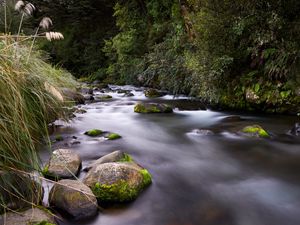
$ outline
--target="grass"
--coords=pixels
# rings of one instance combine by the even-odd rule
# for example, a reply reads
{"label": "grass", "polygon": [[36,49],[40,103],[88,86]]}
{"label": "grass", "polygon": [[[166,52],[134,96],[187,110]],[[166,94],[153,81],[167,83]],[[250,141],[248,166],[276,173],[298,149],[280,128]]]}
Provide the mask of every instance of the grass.
{"label": "grass", "polygon": [[0,173],[4,173],[16,170],[19,175],[15,176],[13,172],[11,176],[0,176],[0,211],[7,211],[7,202],[4,200],[7,194],[1,193],[1,188],[9,190],[12,195],[18,196],[19,202],[27,196],[19,195],[24,188],[32,188],[32,184],[28,183],[28,187],[22,186],[18,186],[12,181],[23,173],[37,171],[41,171],[40,167],[40,163],[37,151],[37,146],[45,140],[49,140],[48,135],[48,123],[58,118],[64,117],[64,103],[60,97],[60,89],[67,86],[74,87],[75,83],[71,74],[61,69],[57,69],[46,62],[46,58],[41,51],[32,48],[31,37],[19,35],[16,39],[15,35],[3,34],[0,33]]}

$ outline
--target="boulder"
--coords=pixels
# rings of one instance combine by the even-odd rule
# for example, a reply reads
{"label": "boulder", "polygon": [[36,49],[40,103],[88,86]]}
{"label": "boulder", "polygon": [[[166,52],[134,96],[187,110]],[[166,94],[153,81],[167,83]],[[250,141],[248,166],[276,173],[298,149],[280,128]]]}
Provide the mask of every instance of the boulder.
{"label": "boulder", "polygon": [[81,89],[81,93],[84,94],[94,95],[93,94],[93,89],[89,87],[82,87]]}
{"label": "boulder", "polygon": [[85,101],[93,101],[95,99],[93,95],[89,94],[84,94],[83,96]]}
{"label": "boulder", "polygon": [[245,127],[240,131],[243,135],[251,137],[258,137],[265,138],[269,138],[270,136],[267,131],[264,130],[261,126],[257,125],[253,125],[251,126],[247,126]]}
{"label": "boulder", "polygon": [[58,149],[53,152],[49,161],[46,165],[43,170],[43,173],[46,177],[58,179],[67,178],[74,178],[75,175],[77,175],[81,166],[81,160],[78,154],[72,150],[70,149]]}
{"label": "boulder", "polygon": [[97,204],[97,200],[95,196],[92,192],[91,189],[84,184],[80,181],[76,180],[61,180],[53,186],[49,194],[49,202],[50,206],[60,211],[65,212],[73,218],[77,220],[82,219],[88,218],[96,215],[98,208]]}
{"label": "boulder", "polygon": [[87,167],[83,170],[87,171],[91,169],[91,168],[96,166],[97,165],[112,162],[131,162],[132,160],[131,156],[126,153],[123,152],[119,150],[117,150],[98,159],[92,163]]}
{"label": "boulder", "polygon": [[1,201],[0,208],[0,214],[7,208],[14,210],[25,209],[23,208],[31,207],[30,203],[37,204],[37,205],[41,203],[44,195],[44,190],[42,186],[38,182],[33,180],[29,175],[26,175],[15,172],[0,171],[0,203]]}
{"label": "boulder", "polygon": [[148,89],[144,91],[145,96],[149,98],[152,98],[161,97],[165,95],[164,93],[159,91],[155,89]]}
{"label": "boulder", "polygon": [[141,191],[151,183],[151,176],[149,172],[145,169],[133,162],[108,162],[110,163],[99,164],[93,167],[87,174],[83,182],[92,189],[93,192],[100,202],[125,202],[133,200],[137,198]]}
{"label": "boulder", "polygon": [[127,93],[126,93],[122,96],[125,97],[133,97],[135,95],[133,93],[129,92]]}
{"label": "boulder", "polygon": [[77,104],[83,104],[85,103],[85,99],[83,95],[71,89],[67,88],[62,88],[61,91],[63,95],[64,99],[66,99],[68,101],[73,101]]}
{"label": "boulder", "polygon": [[27,210],[22,212],[16,212],[18,213],[12,212],[7,213],[4,215],[0,216],[0,224],[15,225],[56,225],[55,219],[54,217],[48,210],[39,208],[31,208]]}
{"label": "boulder", "polygon": [[147,103],[137,103],[134,108],[134,112],[139,113],[172,113],[173,111],[173,110],[169,105],[165,104]]}

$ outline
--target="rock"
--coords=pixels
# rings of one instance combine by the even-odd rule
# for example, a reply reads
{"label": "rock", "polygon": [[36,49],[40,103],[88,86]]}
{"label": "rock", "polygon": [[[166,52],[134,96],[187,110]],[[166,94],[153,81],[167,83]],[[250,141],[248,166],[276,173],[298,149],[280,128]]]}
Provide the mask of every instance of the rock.
{"label": "rock", "polygon": [[126,93],[122,96],[125,97],[133,97],[135,95],[133,93],[129,92],[130,93]]}
{"label": "rock", "polygon": [[87,167],[83,170],[87,171],[91,169],[91,168],[96,166],[96,165],[113,162],[131,162],[133,161],[130,155],[119,150],[118,150],[104,156],[98,159],[92,163]]}
{"label": "rock", "polygon": [[97,200],[95,196],[92,192],[90,188],[82,183],[81,181],[77,180],[61,180],[53,186],[49,194],[49,202],[50,206],[67,213],[72,217],[78,220],[88,218],[96,215],[98,209],[97,204]]}
{"label": "rock", "polygon": [[87,112],[85,109],[79,108],[75,110],[75,113],[80,114],[88,113]]}
{"label": "rock", "polygon": [[298,136],[300,135],[300,123],[295,123],[294,127],[289,131],[290,134]]}
{"label": "rock", "polygon": [[110,95],[104,94],[100,94],[95,96],[97,100],[105,100],[112,99],[112,96]]}
{"label": "rock", "polygon": [[46,165],[43,170],[43,174],[47,177],[58,179],[67,178],[74,178],[78,173],[81,166],[81,160],[78,154],[72,150],[70,149],[58,149],[53,152],[49,161]]}
{"label": "rock", "polygon": [[0,214],[4,212],[4,208],[6,207],[12,210],[17,210],[26,208],[31,207],[31,202],[37,205],[41,203],[44,195],[44,190],[42,186],[38,182],[33,180],[30,176],[14,172],[0,171]]}
{"label": "rock", "polygon": [[144,91],[145,96],[149,98],[153,98],[160,97],[164,96],[165,94],[155,89],[148,89]]}
{"label": "rock", "polygon": [[81,93],[84,94],[94,95],[93,94],[93,89],[88,87],[82,87],[81,89]]}
{"label": "rock", "polygon": [[86,185],[90,187],[97,198],[102,202],[125,202],[133,200],[137,198],[141,191],[151,183],[151,176],[149,172],[145,169],[133,162],[112,162],[110,163],[98,164],[91,169],[87,174],[83,181]]}
{"label": "rock", "polygon": [[221,122],[227,122],[225,123],[229,122],[227,123],[233,122],[237,122],[242,121],[241,117],[237,115],[229,115],[231,116],[227,116],[221,119]]}
{"label": "rock", "polygon": [[131,92],[128,90],[127,90],[120,89],[116,90],[118,94],[125,94]]}
{"label": "rock", "polygon": [[95,98],[94,99],[93,95],[89,94],[84,94],[83,97],[84,95],[84,100],[87,101],[93,101]]}
{"label": "rock", "polygon": [[173,111],[173,110],[170,106],[165,104],[147,103],[137,103],[134,108],[134,112],[139,113],[172,113]]}
{"label": "rock", "polygon": [[105,137],[109,139],[107,140],[114,140],[122,138],[121,137],[119,134],[115,133],[108,133]]}
{"label": "rock", "polygon": [[53,215],[46,209],[36,208],[31,208],[27,210],[26,211],[14,213],[15,212],[10,212],[5,214],[5,216],[0,216],[0,224],[15,225],[56,225],[55,219]]}
{"label": "rock", "polygon": [[269,138],[270,136],[267,131],[264,130],[261,126],[257,125],[251,125],[253,126],[248,126],[242,129],[241,132],[243,135],[251,137],[256,137]]}
{"label": "rock", "polygon": [[87,131],[83,134],[93,137],[95,137],[100,135],[104,132],[101,130],[97,129],[93,129],[88,131]]}
{"label": "rock", "polygon": [[85,99],[83,95],[71,89],[67,88],[62,88],[61,90],[64,97],[67,101],[73,101],[77,104],[83,104],[85,103]]}
{"label": "rock", "polygon": [[193,129],[191,133],[190,131],[190,134],[195,135],[204,136],[213,135],[214,133],[213,131],[205,129],[194,129],[194,131]]}

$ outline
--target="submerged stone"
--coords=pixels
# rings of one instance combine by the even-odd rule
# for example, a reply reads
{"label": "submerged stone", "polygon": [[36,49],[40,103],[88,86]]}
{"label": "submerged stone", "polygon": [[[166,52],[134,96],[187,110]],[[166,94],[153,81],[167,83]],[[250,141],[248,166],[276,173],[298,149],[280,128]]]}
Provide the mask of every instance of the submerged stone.
{"label": "submerged stone", "polygon": [[259,137],[266,138],[270,137],[270,136],[267,131],[264,130],[261,126],[257,125],[251,125],[253,126],[248,126],[244,128],[243,128],[241,132],[247,136],[255,137]]}
{"label": "submerged stone", "polygon": [[146,103],[137,103],[134,108],[134,112],[139,113],[172,113],[173,111],[172,107],[166,104],[147,103]]}
{"label": "submerged stone", "polygon": [[67,213],[74,218],[78,220],[88,218],[96,215],[98,209],[97,204],[97,200],[95,196],[92,192],[90,188],[85,185],[80,181],[76,180],[61,180],[53,186],[49,194],[49,202],[50,206],[54,207],[57,209]]}
{"label": "submerged stone", "polygon": [[59,179],[66,178],[73,178],[78,174],[81,164],[81,160],[78,154],[77,153],[70,149],[58,149],[53,152],[49,161],[44,168],[43,171],[44,176],[51,178]]}
{"label": "submerged stone", "polygon": [[137,198],[141,191],[148,186],[152,182],[150,173],[145,169],[133,162],[112,162],[110,163],[98,164],[91,169],[87,174],[84,180],[84,183],[91,188],[93,192],[100,201],[101,202],[124,202],[131,201]]}

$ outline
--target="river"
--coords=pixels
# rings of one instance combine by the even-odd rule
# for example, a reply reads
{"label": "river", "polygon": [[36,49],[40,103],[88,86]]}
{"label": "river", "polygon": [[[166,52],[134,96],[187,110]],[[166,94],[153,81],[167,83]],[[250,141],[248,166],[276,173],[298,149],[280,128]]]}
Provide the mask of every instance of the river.
{"label": "river", "polygon": [[[173,96],[165,96],[155,100],[148,100],[140,90],[127,86],[122,87],[112,86],[112,89],[130,89],[135,96],[127,97],[112,91],[108,94],[113,96],[113,100],[101,101],[80,106],[88,112],[79,115],[59,128],[51,137],[59,134],[64,137],[64,141],[53,144],[53,148],[64,147],[75,135],[80,143],[70,147],[80,154],[83,161],[83,168],[91,162],[106,154],[116,150],[122,150],[130,154],[136,162],[149,170],[153,178],[153,183],[134,202],[124,205],[117,205],[100,209],[98,217],[84,221],[77,221],[64,220],[59,223],[63,225],[79,224],[84,225],[300,225],[300,139],[286,134],[296,121],[297,117],[238,114],[244,120],[235,122],[223,122],[224,118],[233,113],[219,112],[207,110],[183,110],[175,109],[174,114],[138,114],[133,112],[134,104],[138,101],[157,101],[174,102]],[[246,125],[259,124],[272,134],[272,139],[259,139],[242,137],[235,132]],[[88,137],[83,134],[87,130],[96,128],[121,134],[122,139],[111,141]],[[201,135],[193,130],[203,128],[212,130],[216,134],[210,135]],[[48,161],[49,152],[44,149],[41,153],[42,162]],[[45,188],[47,194],[52,185],[46,183]],[[185,101],[185,97],[178,97],[179,101]],[[84,177],[85,173],[81,171],[80,180]]]}

